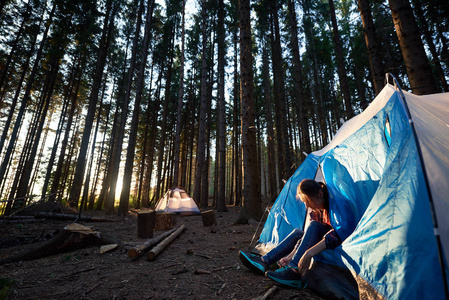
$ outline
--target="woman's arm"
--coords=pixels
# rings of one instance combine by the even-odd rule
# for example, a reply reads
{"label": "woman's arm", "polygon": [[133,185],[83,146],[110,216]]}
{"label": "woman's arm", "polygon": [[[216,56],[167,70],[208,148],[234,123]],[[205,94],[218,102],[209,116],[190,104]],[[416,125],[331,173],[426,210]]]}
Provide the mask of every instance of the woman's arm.
{"label": "woman's arm", "polygon": [[322,252],[327,249],[324,237],[322,240],[307,250],[301,258],[299,262],[298,263],[298,267],[300,271],[301,276],[304,276],[305,273],[308,269],[310,265],[312,257]]}

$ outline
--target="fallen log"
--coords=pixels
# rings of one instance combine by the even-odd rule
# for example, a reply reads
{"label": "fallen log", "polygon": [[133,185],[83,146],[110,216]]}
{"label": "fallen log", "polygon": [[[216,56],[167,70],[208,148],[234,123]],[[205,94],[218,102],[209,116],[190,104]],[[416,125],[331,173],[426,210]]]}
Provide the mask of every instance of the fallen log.
{"label": "fallen log", "polygon": [[37,212],[35,215],[36,218],[58,219],[63,220],[74,220],[92,222],[112,222],[116,221],[114,219],[97,217],[85,216],[83,216],[79,217],[78,215],[70,214],[66,214],[47,212]]}
{"label": "fallen log", "polygon": [[277,285],[273,285],[270,289],[266,290],[263,295],[254,298],[251,300],[265,300],[280,289],[279,288]]}
{"label": "fallen log", "polygon": [[31,260],[37,259],[64,252],[72,251],[90,246],[119,243],[101,235],[101,233],[90,228],[79,224],[73,223],[68,225],[58,234],[51,239],[45,242],[36,248],[9,256],[1,260],[0,261],[0,265],[2,264],[20,261]]}
{"label": "fallen log", "polygon": [[111,251],[117,248],[118,246],[118,244],[108,244],[110,245],[105,245],[101,246],[100,250],[100,254],[103,254]]}
{"label": "fallen log", "polygon": [[185,230],[186,226],[182,225],[175,231],[161,242],[155,247],[147,254],[147,260],[151,261],[153,260],[175,239]]}
{"label": "fallen log", "polygon": [[30,223],[40,223],[45,222],[45,219],[31,219],[28,218],[24,219],[8,219],[0,220],[0,224],[13,224]]}
{"label": "fallen log", "polygon": [[136,259],[141,256],[150,249],[156,245],[162,240],[174,232],[178,228],[174,228],[174,229],[167,231],[156,237],[148,240],[143,244],[134,248],[130,249],[128,252],[128,256],[133,259]]}
{"label": "fallen log", "polygon": [[30,219],[34,219],[34,216],[2,216],[1,215],[0,220],[17,220]]}

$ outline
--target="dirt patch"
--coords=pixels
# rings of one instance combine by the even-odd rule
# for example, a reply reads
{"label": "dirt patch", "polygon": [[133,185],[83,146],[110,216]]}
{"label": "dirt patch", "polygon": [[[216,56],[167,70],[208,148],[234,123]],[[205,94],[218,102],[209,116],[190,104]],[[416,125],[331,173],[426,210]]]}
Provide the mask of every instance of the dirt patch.
{"label": "dirt patch", "polygon": [[[124,218],[114,217],[116,222],[80,222],[122,243],[120,247],[112,252],[101,254],[97,246],[51,256],[35,260],[4,264],[0,266],[0,284],[10,287],[7,299],[237,299],[251,299],[261,295],[273,285],[273,281],[263,276],[257,276],[246,269],[238,260],[238,250],[247,250],[258,224],[240,225],[233,225],[239,213],[239,208],[229,207],[226,213],[216,213],[217,227],[204,227],[200,216],[177,216],[175,227],[185,224],[187,229],[153,261],[147,261],[144,256],[132,261],[127,254],[129,249],[145,242],[137,236],[137,212],[133,211]],[[0,259],[37,246],[56,232],[62,230],[70,221],[47,220],[37,223],[0,224]],[[302,290],[281,288],[269,299],[323,299],[308,289]],[[163,231],[155,231],[154,236],[160,235]]]}

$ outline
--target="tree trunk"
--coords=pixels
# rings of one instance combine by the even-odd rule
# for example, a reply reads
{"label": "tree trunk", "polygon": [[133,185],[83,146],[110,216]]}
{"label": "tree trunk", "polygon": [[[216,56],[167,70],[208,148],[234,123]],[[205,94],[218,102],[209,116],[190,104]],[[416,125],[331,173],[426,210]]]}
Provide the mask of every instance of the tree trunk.
{"label": "tree trunk", "polygon": [[240,86],[241,96],[242,139],[243,157],[243,200],[244,206],[240,213],[238,223],[246,223],[251,218],[257,220],[262,216],[259,173],[257,162],[257,151],[255,127],[255,112],[254,89],[252,64],[253,60],[252,55],[251,24],[250,15],[250,0],[241,0],[239,5],[240,19],[240,66],[241,82]]}
{"label": "tree trunk", "polygon": [[80,196],[83,180],[86,161],[86,156],[88,149],[89,142],[96,111],[96,107],[100,90],[109,47],[112,36],[112,32],[114,27],[115,7],[112,8],[113,5],[112,0],[108,0],[100,44],[98,58],[94,75],[91,92],[89,97],[89,101],[82,140],[76,166],[74,178],[71,188],[68,202],[70,206],[77,207]]}
{"label": "tree trunk", "polygon": [[[111,173],[110,190],[108,196],[108,212],[113,213],[116,193],[116,184],[118,179],[125,132],[126,122],[129,110],[129,105],[131,97],[132,84],[134,76],[138,48],[140,35],[140,32],[144,7],[144,0],[140,0],[135,28],[135,32],[133,37],[132,52],[129,67],[127,71],[125,85],[126,83],[125,94],[121,104],[121,109],[120,120],[117,134],[117,138],[112,152],[111,167]],[[122,215],[127,212],[127,203],[123,205],[121,199],[118,214]],[[126,174],[127,177],[133,174]],[[125,201],[128,202],[129,198]],[[125,208],[126,212],[124,212]]]}
{"label": "tree trunk", "polygon": [[329,0],[329,4],[331,20],[333,29],[333,39],[335,48],[335,52],[337,59],[337,66],[339,77],[340,87],[344,101],[345,105],[345,114],[347,119],[351,119],[354,115],[354,111],[351,104],[351,100],[349,87],[347,75],[345,65],[345,61],[342,44],[338,28],[336,17],[336,13],[334,4],[333,0]]}
{"label": "tree trunk", "polygon": [[170,92],[172,80],[173,60],[173,52],[172,45],[170,42],[169,59],[167,73],[166,83],[165,88],[164,102],[162,110],[162,121],[160,133],[160,137],[158,151],[157,174],[156,199],[158,199],[162,194],[164,186],[162,186],[164,178],[163,173],[163,165],[164,157],[167,157],[167,155],[164,156],[165,152],[165,147],[166,139],[168,114],[170,98]]}
{"label": "tree trunk", "polygon": [[278,9],[275,1],[272,1],[271,10],[272,23],[271,26],[272,50],[273,77],[274,79],[274,93],[276,100],[274,104],[275,112],[276,136],[277,136],[278,154],[281,165],[281,172],[279,182],[283,179],[288,179],[294,171],[291,168],[292,164],[291,157],[292,157],[289,144],[286,106],[285,81],[284,75],[282,54],[281,41],[278,17]]}
{"label": "tree trunk", "polygon": [[421,31],[423,32],[425,40],[428,46],[429,50],[433,57],[432,62],[440,80],[444,92],[448,92],[449,90],[448,84],[443,70],[440,61],[436,47],[433,40],[431,32],[430,33],[428,22],[424,16],[423,11],[421,5],[425,4],[417,2],[415,6],[415,11],[417,15],[419,21],[421,25]]}
{"label": "tree trunk", "polygon": [[439,92],[433,76],[431,67],[422,42],[419,31],[409,0],[389,0],[393,22],[394,23],[400,47],[406,68],[411,88],[413,93],[419,95],[425,95]]}
{"label": "tree trunk", "polygon": [[136,145],[137,134],[140,108],[145,76],[144,75],[146,67],[150,37],[150,32],[152,25],[152,17],[154,5],[154,0],[149,0],[147,4],[147,12],[145,24],[145,30],[142,50],[141,51],[141,57],[142,61],[140,62],[139,77],[136,90],[136,95],[129,137],[123,182],[118,212],[120,216],[128,213],[129,203],[130,187],[132,176],[134,161],[134,156]]}
{"label": "tree trunk", "polygon": [[310,153],[311,151],[309,131],[307,121],[305,88],[303,83],[304,81],[299,50],[298,35],[295,4],[293,0],[288,0],[289,17],[291,29],[291,41],[293,56],[295,88],[295,104],[296,104],[299,122],[300,134],[300,139],[301,157],[303,161],[305,157],[302,152]]}
{"label": "tree trunk", "polygon": [[[30,75],[29,76],[25,93],[22,99],[21,104],[9,142],[8,147],[4,155],[2,163],[0,167],[0,178],[4,178],[5,173],[16,141],[25,111],[30,97],[31,91],[40,62],[42,56],[43,48],[47,41],[47,37],[50,25],[52,22],[53,16],[56,9],[56,3],[54,3],[46,23],[46,27],[41,40],[41,44],[36,55],[35,61]],[[9,214],[11,212],[6,210],[5,214]]]}
{"label": "tree trunk", "polygon": [[217,211],[222,212],[226,211],[226,196],[225,192],[226,186],[225,182],[226,178],[226,123],[225,100],[225,49],[225,30],[224,25],[225,13],[223,0],[219,0],[218,15],[218,108],[219,112],[218,121],[219,134],[218,157],[218,194],[216,206]]}
{"label": "tree trunk", "polygon": [[376,34],[376,30],[374,24],[371,10],[369,0],[358,0],[358,10],[360,11],[364,32],[366,45],[368,53],[373,82],[376,95],[383,89],[384,85],[385,72],[385,68],[380,54],[381,46],[379,42]]}
{"label": "tree trunk", "polygon": [[[30,2],[26,2],[26,11],[23,15],[23,18],[19,28],[15,36],[16,36],[12,45],[10,52],[2,69],[0,80],[0,107],[3,107],[2,96],[6,90],[5,86],[5,82],[12,60],[12,59],[16,52],[16,50],[19,40],[23,39],[22,34],[23,34],[25,25],[28,21],[31,14],[32,7],[30,6]],[[34,48],[35,40],[32,44]],[[0,12],[1,14],[1,9]],[[37,33],[36,36],[37,38]]]}
{"label": "tree trunk", "polygon": [[238,32],[237,28],[234,32],[234,67],[233,100],[233,157],[234,179],[233,183],[234,193],[234,200],[233,202],[235,206],[239,206],[242,204],[241,199],[242,184],[241,175],[241,163],[240,142],[239,142],[241,134],[239,126],[240,122],[239,114],[240,110],[240,87],[239,83],[240,79],[238,70],[239,48],[238,50],[239,42]]}
{"label": "tree trunk", "polygon": [[33,166],[35,162],[37,150],[39,145],[40,139],[45,122],[50,103],[52,96],[55,83],[57,75],[59,70],[60,64],[59,60],[63,55],[63,50],[65,46],[63,41],[56,51],[58,52],[51,60],[51,65],[48,76],[48,86],[43,94],[43,102],[42,111],[38,115],[35,133],[32,137],[30,144],[30,154],[24,166],[24,171],[18,186],[16,196],[18,198],[22,198],[27,196],[29,189],[29,181],[31,177]]}
{"label": "tree trunk", "polygon": [[76,81],[69,91],[67,96],[71,101],[71,105],[67,121],[63,141],[62,139],[61,147],[55,173],[53,177],[53,181],[51,187],[50,192],[53,196],[49,199],[54,200],[56,194],[59,190],[61,182],[61,177],[63,173],[63,166],[65,161],[67,166],[68,162],[66,156],[66,152],[69,140],[70,134],[73,124],[73,119],[77,105],[78,97],[78,93],[81,83],[81,77],[78,77]]}
{"label": "tree trunk", "polygon": [[184,72],[185,50],[185,0],[183,0],[182,5],[182,19],[181,47],[180,78],[179,93],[178,98],[176,126],[175,136],[174,165],[174,171],[172,187],[178,186],[179,182],[179,169],[181,161],[180,160],[180,155],[181,133],[181,119],[183,103],[184,91]]}
{"label": "tree trunk", "polygon": [[[103,155],[105,146],[106,138],[106,134],[103,134],[103,139],[101,143],[101,147],[100,152],[98,155],[98,159],[95,174],[95,178],[93,186],[90,193],[89,198],[88,209],[91,210],[93,209],[95,202],[95,195],[100,174],[101,170]],[[104,127],[104,131],[105,133],[109,123],[110,108],[112,106],[109,104],[107,107],[106,115],[106,119]],[[97,210],[99,206],[101,208],[103,202],[98,201],[97,208]],[[103,174],[107,173],[106,166]]]}
{"label": "tree trunk", "polygon": [[276,165],[275,140],[275,136],[273,128],[272,111],[272,104],[271,89],[269,69],[268,54],[268,42],[263,48],[262,61],[262,72],[264,89],[265,101],[265,113],[267,132],[267,147],[268,173],[268,191],[271,200],[277,192],[276,189]]}
{"label": "tree trunk", "polygon": [[[77,58],[79,59],[74,63],[73,68],[70,74],[69,79],[68,85],[65,89],[65,94],[63,108],[62,107],[59,123],[57,128],[55,140],[50,157],[47,168],[47,170],[42,190],[42,197],[44,197],[47,192],[48,186],[50,182],[50,178],[52,174],[52,170],[54,166],[54,161],[55,161],[59,143],[61,138],[62,132],[64,125],[70,100],[72,100],[72,94],[75,87],[77,95],[80,84],[81,69],[85,66],[84,65],[85,60],[82,58]],[[60,156],[65,154],[65,149],[63,150],[62,144],[61,146]],[[75,105],[73,103],[72,110],[72,119],[74,113]],[[54,199],[54,195],[49,197],[53,200]],[[76,103],[76,96],[74,98]],[[65,144],[67,146],[67,140]],[[65,133],[68,135],[68,132]]]}
{"label": "tree trunk", "polygon": [[202,180],[206,180],[206,178],[202,178],[202,174],[205,162],[206,134],[206,123],[207,101],[207,46],[206,23],[206,0],[202,0],[202,64],[201,87],[201,99],[199,121],[199,128],[197,144],[198,144],[196,170],[195,179],[194,198],[199,202],[201,207],[204,207],[207,203],[207,199],[202,199],[201,194]]}

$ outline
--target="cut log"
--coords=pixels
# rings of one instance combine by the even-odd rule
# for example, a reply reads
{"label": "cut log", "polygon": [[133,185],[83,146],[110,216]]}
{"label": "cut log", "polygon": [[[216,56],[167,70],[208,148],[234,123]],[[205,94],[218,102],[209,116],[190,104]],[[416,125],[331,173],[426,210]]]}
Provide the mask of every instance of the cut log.
{"label": "cut log", "polygon": [[175,224],[176,222],[176,215],[167,213],[156,213],[156,219],[155,226],[154,230],[159,231],[163,231],[171,229]]}
{"label": "cut log", "polygon": [[8,219],[0,220],[0,224],[13,224],[30,223],[40,223],[45,222],[45,219],[31,219],[28,218],[24,219]]}
{"label": "cut log", "polygon": [[104,245],[100,247],[100,254],[104,254],[105,253],[113,250],[117,248],[118,246],[118,244],[111,244],[107,245]]}
{"label": "cut log", "polygon": [[279,290],[279,287],[277,285],[273,285],[273,286],[264,292],[263,295],[254,298],[251,300],[265,300],[269,298],[272,295]]}
{"label": "cut log", "polygon": [[143,211],[138,213],[137,220],[137,234],[139,238],[145,239],[152,238],[153,236],[153,232],[155,225],[155,218],[156,218],[154,210],[146,210],[148,211]]}
{"label": "cut log", "polygon": [[202,218],[203,226],[207,227],[217,225],[217,220],[216,222],[215,214],[213,210],[209,210],[201,213]]}
{"label": "cut log", "polygon": [[78,215],[70,214],[64,214],[48,212],[37,212],[35,215],[36,218],[58,219],[63,220],[75,220],[91,222],[112,222],[116,221],[114,219],[86,216],[82,216],[78,219]]}
{"label": "cut log", "polygon": [[0,261],[0,265],[6,263],[21,261],[38,259],[59,253],[71,251],[95,245],[101,245],[118,243],[102,236],[100,232],[92,230],[91,228],[78,224],[74,223],[65,227],[63,231],[62,231],[50,240],[33,249],[7,257]]}
{"label": "cut log", "polygon": [[186,229],[185,225],[182,225],[175,231],[161,242],[148,253],[147,258],[147,259],[151,261],[153,260],[175,239]]}
{"label": "cut log", "polygon": [[136,259],[153,247],[159,243],[160,241],[164,239],[176,230],[176,228],[172,229],[172,230],[165,232],[154,238],[150,239],[143,244],[134,248],[129,250],[127,255],[131,258]]}
{"label": "cut log", "polygon": [[36,217],[32,216],[2,216],[1,215],[0,220],[18,220],[29,219],[33,219]]}

